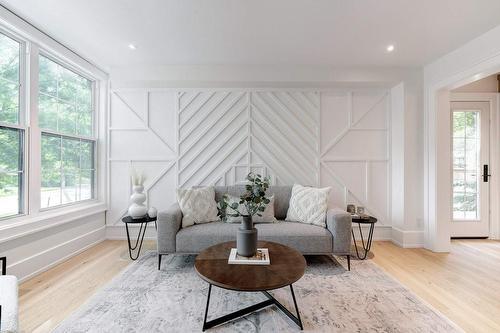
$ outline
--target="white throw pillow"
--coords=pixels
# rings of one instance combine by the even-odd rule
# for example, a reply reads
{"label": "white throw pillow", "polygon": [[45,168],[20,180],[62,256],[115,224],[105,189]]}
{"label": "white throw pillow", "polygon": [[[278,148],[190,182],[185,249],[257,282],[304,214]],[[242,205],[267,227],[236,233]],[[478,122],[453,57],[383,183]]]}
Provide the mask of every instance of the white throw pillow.
{"label": "white throw pillow", "polygon": [[298,222],[316,225],[326,227],[326,223],[325,220],[328,207],[328,198],[331,187],[322,188],[305,187],[294,183],[292,190],[291,196],[289,204],[289,208],[287,212],[286,221]]}
{"label": "white throw pillow", "polygon": [[182,227],[192,226],[191,225],[217,221],[219,220],[217,213],[217,207],[215,199],[215,192],[213,187],[203,187],[201,188],[177,189],[177,199],[183,215],[182,223]]}
{"label": "white throw pillow", "polygon": [[[252,219],[254,223],[273,223],[278,222],[274,215],[274,195],[269,198],[270,202],[265,208],[264,212],[259,213],[263,216],[254,215]],[[231,223],[238,223],[242,222],[242,216],[237,217],[227,216],[226,222]],[[235,202],[239,203],[240,199],[239,197],[228,195],[228,206]],[[239,204],[238,211],[241,213],[246,214],[246,209],[243,204]],[[235,212],[230,208],[226,208],[226,212],[231,214]]]}

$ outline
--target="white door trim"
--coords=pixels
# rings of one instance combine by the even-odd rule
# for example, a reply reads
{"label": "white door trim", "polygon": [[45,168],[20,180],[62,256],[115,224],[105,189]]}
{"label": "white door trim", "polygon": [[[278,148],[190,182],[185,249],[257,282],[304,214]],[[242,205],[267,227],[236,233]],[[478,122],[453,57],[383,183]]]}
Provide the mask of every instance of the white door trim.
{"label": "white door trim", "polygon": [[[449,143],[449,118],[446,122],[441,119],[439,110],[449,110],[449,100],[450,90],[493,74],[500,72],[500,52],[477,63],[473,63],[469,66],[463,65],[463,70],[445,75],[441,78],[430,77],[424,84],[424,212],[425,224],[424,231],[425,247],[436,252],[449,252],[451,246],[449,224],[451,223],[450,208],[451,203],[449,190],[450,172],[447,164],[439,161],[443,159],[448,163],[450,152],[443,157],[439,149]],[[494,233],[498,236],[498,226]],[[448,130],[442,131],[443,128],[448,128]]]}

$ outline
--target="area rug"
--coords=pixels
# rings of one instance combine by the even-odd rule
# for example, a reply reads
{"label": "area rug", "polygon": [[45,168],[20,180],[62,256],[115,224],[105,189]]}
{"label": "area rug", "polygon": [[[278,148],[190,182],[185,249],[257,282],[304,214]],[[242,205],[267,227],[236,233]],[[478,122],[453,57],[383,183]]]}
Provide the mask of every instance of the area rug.
{"label": "area rug", "polygon": [[[454,324],[424,303],[370,261],[353,261],[351,271],[346,271],[344,259],[333,259],[327,256],[309,256],[306,274],[294,286],[305,332],[460,332]],[[173,255],[164,257],[161,271],[157,271],[157,258],[154,252],[148,252],[137,261],[129,265],[124,271],[57,327],[53,332],[201,332],[208,288],[208,284],[200,279],[194,269],[194,255]],[[299,328],[287,317],[272,306],[260,311],[209,330],[215,332],[298,332]],[[261,293],[244,293],[225,290],[214,287],[212,291],[209,315],[209,319],[226,314],[266,299]],[[293,312],[293,305],[288,287],[271,293]]]}

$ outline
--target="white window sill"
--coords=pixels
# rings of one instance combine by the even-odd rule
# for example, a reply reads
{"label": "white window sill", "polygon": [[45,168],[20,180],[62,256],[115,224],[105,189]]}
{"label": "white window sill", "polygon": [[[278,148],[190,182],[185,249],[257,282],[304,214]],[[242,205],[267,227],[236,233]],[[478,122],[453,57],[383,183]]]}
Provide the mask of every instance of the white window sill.
{"label": "white window sill", "polygon": [[95,201],[83,203],[57,209],[53,209],[41,212],[35,216],[24,215],[0,221],[0,244],[17,238],[22,237],[74,221],[75,219],[82,218],[106,211],[107,207],[103,202]]}

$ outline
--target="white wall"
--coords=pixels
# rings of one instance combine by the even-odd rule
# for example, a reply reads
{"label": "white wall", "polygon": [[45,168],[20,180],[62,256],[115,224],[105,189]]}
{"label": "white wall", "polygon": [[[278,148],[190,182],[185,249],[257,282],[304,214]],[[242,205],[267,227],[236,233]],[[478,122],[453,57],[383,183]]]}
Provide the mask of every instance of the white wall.
{"label": "white wall", "polygon": [[101,208],[101,212],[90,211],[87,213],[79,213],[75,216],[68,214],[60,219],[60,223],[56,223],[52,226],[38,230],[33,225],[30,231],[10,237],[0,239],[0,253],[8,258],[8,274],[16,275],[20,280],[25,280],[38,274],[76,254],[104,240],[105,234],[105,215]]}
{"label": "white wall", "polygon": [[498,74],[494,74],[484,78],[470,83],[452,90],[452,92],[457,93],[498,93],[499,83]]}
{"label": "white wall", "polygon": [[423,127],[423,121],[421,109],[421,78],[417,76],[401,83],[391,89],[391,115],[392,119],[391,140],[392,157],[391,161],[392,183],[392,241],[403,247],[421,247],[423,243],[423,217],[422,185],[423,163],[422,159]]}

